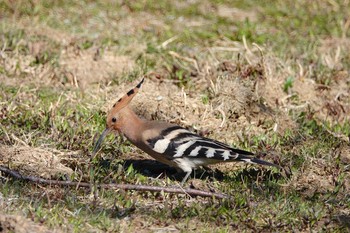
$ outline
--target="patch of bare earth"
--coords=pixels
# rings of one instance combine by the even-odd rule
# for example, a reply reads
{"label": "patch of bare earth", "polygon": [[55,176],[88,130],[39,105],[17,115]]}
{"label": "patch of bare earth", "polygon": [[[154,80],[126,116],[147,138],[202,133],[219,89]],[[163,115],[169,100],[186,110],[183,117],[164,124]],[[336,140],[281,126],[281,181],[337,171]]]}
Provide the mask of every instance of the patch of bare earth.
{"label": "patch of bare earth", "polygon": [[[308,69],[299,65],[299,73],[296,73],[291,95],[296,94],[299,99],[298,105],[293,105],[291,101],[287,101],[295,108],[305,109],[310,108],[314,113],[316,118],[320,120],[320,122],[329,122],[332,124],[349,122],[350,118],[350,74],[348,70],[343,67],[341,60],[347,55],[350,48],[350,39],[333,38],[321,41],[321,45],[318,52],[324,66],[328,68],[332,74],[328,74],[329,84],[324,84],[318,83],[313,79],[309,77],[312,73],[319,73],[311,65]],[[326,79],[328,77],[319,77],[322,79]]]}
{"label": "patch of bare earth", "polygon": [[[41,24],[34,26],[28,26],[26,21],[24,21],[22,27],[25,32],[26,39],[19,41],[17,47],[21,46],[24,47],[26,52],[20,51],[11,51],[2,53],[0,59],[2,62],[6,75],[2,73],[0,76],[4,84],[11,85],[33,84],[37,86],[56,86],[69,85],[85,89],[101,82],[110,82],[111,79],[129,72],[134,68],[134,61],[128,56],[119,54],[110,50],[95,46],[88,49],[84,49],[80,48],[81,40],[78,36],[68,34]],[[53,61],[41,61],[48,56],[52,56]],[[143,46],[138,46],[142,50]],[[59,64],[52,64],[55,62]]]}
{"label": "patch of bare earth", "polygon": [[349,122],[350,110],[350,91],[349,74],[347,70],[337,72],[334,76],[331,85],[326,85],[318,84],[312,79],[303,77],[299,77],[295,80],[294,84],[293,89],[299,98],[301,104],[297,105],[293,105],[292,107],[306,110],[310,106],[316,117],[322,122],[341,123]]}
{"label": "patch of bare earth", "polygon": [[92,48],[85,50],[77,50],[73,47],[63,50],[61,55],[60,62],[61,70],[68,80],[77,87],[84,89],[88,87],[92,84],[97,84],[100,82],[108,82],[113,77],[127,73],[133,69],[134,63],[129,57],[125,56],[121,56],[114,53],[110,51],[102,51],[98,48]]}
{"label": "patch of bare earth", "polygon": [[48,233],[55,232],[57,233],[62,231],[54,229],[48,229],[46,226],[35,223],[32,221],[19,215],[10,215],[0,214],[0,232],[5,233],[13,233],[11,232],[20,233],[30,233],[34,232],[41,233]]}
{"label": "patch of bare earth", "polygon": [[62,176],[70,176],[74,171],[61,163],[61,160],[64,155],[65,154],[55,150],[51,151],[47,149],[38,148],[34,148],[27,146],[12,146],[0,145],[0,165],[7,167],[16,171],[23,175],[30,175],[37,176],[45,178],[55,178],[57,179]]}

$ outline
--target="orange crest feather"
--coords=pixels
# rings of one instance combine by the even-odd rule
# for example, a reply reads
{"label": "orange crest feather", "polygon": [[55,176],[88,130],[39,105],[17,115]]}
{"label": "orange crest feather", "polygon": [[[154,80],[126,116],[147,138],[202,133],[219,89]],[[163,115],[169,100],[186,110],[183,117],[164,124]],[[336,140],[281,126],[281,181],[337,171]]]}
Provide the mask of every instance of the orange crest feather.
{"label": "orange crest feather", "polygon": [[137,93],[141,87],[144,81],[144,78],[143,78],[136,87],[132,89],[126,94],[122,97],[114,104],[112,109],[110,109],[114,112],[117,112],[128,105],[133,98]]}

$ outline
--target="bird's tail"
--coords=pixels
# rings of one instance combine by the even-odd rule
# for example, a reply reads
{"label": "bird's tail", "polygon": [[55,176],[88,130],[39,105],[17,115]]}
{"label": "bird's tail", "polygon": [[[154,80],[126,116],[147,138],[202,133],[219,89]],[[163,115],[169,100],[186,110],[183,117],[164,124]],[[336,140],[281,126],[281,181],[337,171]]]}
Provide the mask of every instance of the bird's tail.
{"label": "bird's tail", "polygon": [[282,167],[273,163],[268,162],[264,160],[259,159],[252,156],[247,155],[243,155],[241,154],[234,160],[239,161],[255,164],[258,164],[267,166],[271,166],[275,167],[279,169],[282,169]]}

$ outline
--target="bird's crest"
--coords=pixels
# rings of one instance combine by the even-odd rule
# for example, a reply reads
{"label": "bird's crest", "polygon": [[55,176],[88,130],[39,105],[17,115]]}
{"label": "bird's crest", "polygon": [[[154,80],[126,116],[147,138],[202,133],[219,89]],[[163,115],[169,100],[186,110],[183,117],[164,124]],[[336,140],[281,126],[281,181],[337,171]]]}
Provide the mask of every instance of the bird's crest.
{"label": "bird's crest", "polygon": [[130,102],[137,93],[138,91],[141,87],[144,81],[144,78],[142,78],[142,79],[135,88],[132,89],[128,92],[116,102],[113,106],[112,110],[113,112],[117,112],[122,109],[130,103]]}

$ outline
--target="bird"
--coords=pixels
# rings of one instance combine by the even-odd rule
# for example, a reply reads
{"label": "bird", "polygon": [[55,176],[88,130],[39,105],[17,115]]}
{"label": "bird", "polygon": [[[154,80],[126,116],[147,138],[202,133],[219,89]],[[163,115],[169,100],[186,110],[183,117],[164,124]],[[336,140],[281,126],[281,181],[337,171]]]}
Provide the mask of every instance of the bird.
{"label": "bird", "polygon": [[96,154],[100,148],[105,136],[111,132],[117,132],[122,134],[134,145],[161,163],[166,164],[177,169],[178,172],[184,172],[186,176],[182,179],[181,186],[187,181],[192,171],[200,167],[205,167],[209,165],[224,162],[243,162],[270,166],[280,168],[278,165],[256,158],[252,152],[234,148],[224,143],[198,135],[185,128],[178,125],[166,122],[148,120],[140,118],[131,108],[129,104],[138,92],[144,81],[144,77],[135,87],[129,91],[114,104],[107,114],[106,127],[97,141],[93,150],[93,154]]}

